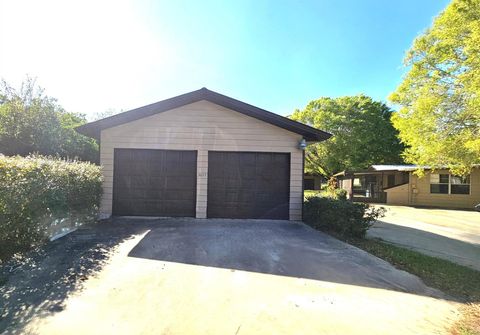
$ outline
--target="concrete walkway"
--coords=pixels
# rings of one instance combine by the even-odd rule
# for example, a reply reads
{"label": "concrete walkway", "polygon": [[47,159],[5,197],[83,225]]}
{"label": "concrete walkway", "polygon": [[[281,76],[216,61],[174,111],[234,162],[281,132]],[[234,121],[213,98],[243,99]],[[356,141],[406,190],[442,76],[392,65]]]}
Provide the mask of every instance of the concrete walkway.
{"label": "concrete walkway", "polygon": [[428,255],[445,259],[480,271],[480,213],[472,211],[418,208],[403,206],[382,206],[387,208],[386,216],[376,223],[368,232],[368,237],[380,238],[386,241],[424,253]]}
{"label": "concrete walkway", "polygon": [[[34,286],[45,284],[37,281],[28,281],[29,276],[19,273],[11,278],[6,288],[10,292],[7,305],[16,320],[23,321],[15,328],[9,328],[9,332],[41,334],[266,334],[443,334],[458,317],[458,303],[449,300],[440,292],[427,287],[416,277],[400,270],[371,255],[309,228],[302,224],[283,221],[195,220],[158,220],[151,223],[117,221],[106,226],[77,231],[67,237],[74,246],[78,240],[96,240],[102,245],[109,245],[108,238],[117,239],[116,234],[121,235],[121,242],[112,252],[106,265],[97,264],[98,270],[82,278],[81,286],[69,285],[71,291],[62,301],[56,293],[57,302],[51,306],[52,298],[43,301],[38,295],[34,306],[26,305],[25,309],[15,309],[14,305],[24,298],[21,294],[27,287],[32,290],[28,297],[38,291]],[[69,248],[59,243],[47,256],[53,253],[67,258],[76,256],[64,250]],[[31,271],[59,275],[41,261]],[[33,311],[28,321],[21,313],[28,313],[32,307]],[[133,238],[125,239],[130,228],[134,233]],[[64,264],[65,260],[54,257],[55,263]],[[87,253],[77,248],[78,255]]]}

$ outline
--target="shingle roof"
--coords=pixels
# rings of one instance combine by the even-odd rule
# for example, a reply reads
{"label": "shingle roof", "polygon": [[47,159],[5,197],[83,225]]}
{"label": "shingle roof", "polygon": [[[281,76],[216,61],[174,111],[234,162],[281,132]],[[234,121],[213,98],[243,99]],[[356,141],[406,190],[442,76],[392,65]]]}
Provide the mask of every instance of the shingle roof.
{"label": "shingle roof", "polygon": [[308,141],[316,142],[325,140],[331,137],[331,134],[279,115],[248,104],[207,89],[203,88],[198,90],[194,91],[168,99],[128,111],[80,126],[75,129],[79,132],[84,135],[99,139],[102,130],[130,122],[159,113],[203,100],[209,101],[224,107],[260,120],[301,135]]}

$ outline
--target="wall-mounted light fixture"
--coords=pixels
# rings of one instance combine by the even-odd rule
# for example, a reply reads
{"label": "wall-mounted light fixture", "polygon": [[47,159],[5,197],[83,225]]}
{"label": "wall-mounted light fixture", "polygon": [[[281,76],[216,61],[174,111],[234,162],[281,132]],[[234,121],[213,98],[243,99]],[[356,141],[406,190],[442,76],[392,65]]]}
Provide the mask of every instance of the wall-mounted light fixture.
{"label": "wall-mounted light fixture", "polygon": [[299,149],[304,150],[305,150],[306,146],[307,148],[307,143],[305,139],[303,139],[299,142],[298,147]]}

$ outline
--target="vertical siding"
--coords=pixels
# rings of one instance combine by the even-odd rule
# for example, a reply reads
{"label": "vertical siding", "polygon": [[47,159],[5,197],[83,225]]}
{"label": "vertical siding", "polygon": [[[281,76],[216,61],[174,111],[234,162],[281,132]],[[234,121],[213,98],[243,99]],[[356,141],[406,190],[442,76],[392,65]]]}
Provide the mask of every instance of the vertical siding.
{"label": "vertical siding", "polygon": [[291,154],[290,191],[290,220],[301,220],[302,208],[303,167],[302,162],[302,151],[297,148],[302,136],[256,119],[222,107],[206,101],[201,101],[125,124],[101,131],[101,141],[100,160],[103,167],[105,179],[103,186],[104,193],[101,205],[102,216],[110,216],[112,211],[113,153],[114,148],[134,148],[178,150],[198,150],[197,167],[197,193],[196,216],[201,219],[206,217],[207,198],[208,150],[230,151],[285,152]]}
{"label": "vertical siding", "polygon": [[[414,175],[411,176],[411,185],[412,189],[416,189],[416,192],[412,190],[411,197],[411,205],[430,206],[437,206],[451,208],[463,208],[472,209],[474,205],[480,203],[480,168],[473,168],[470,177],[470,195],[454,194],[430,194],[430,172],[426,172],[425,176],[420,178]],[[447,169],[434,172],[437,173],[449,173]]]}

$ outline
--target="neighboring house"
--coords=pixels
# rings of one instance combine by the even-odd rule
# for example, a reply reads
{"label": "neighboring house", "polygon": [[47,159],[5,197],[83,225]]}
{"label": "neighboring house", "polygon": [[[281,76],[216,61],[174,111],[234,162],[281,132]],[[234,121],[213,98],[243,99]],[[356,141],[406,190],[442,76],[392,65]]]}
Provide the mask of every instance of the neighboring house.
{"label": "neighboring house", "polygon": [[470,175],[463,177],[452,175],[448,169],[432,170],[427,167],[421,167],[426,170],[423,177],[416,176],[413,172],[420,167],[412,165],[372,165],[369,169],[362,171],[345,171],[335,175],[339,183],[339,187],[347,190],[350,199],[355,201],[381,203],[396,205],[429,206],[436,207],[473,209],[480,201],[480,167],[476,166],[472,168]]}
{"label": "neighboring house", "polygon": [[257,218],[298,220],[302,219],[304,148],[306,143],[327,140],[331,135],[322,131],[203,88],[195,91],[80,126],[76,131],[100,140],[100,159],[104,174],[103,193],[100,210],[103,218],[111,215],[214,218]]}
{"label": "neighboring house", "polygon": [[320,190],[322,182],[324,182],[324,178],[320,175],[305,173],[304,178],[304,189],[307,190]]}

